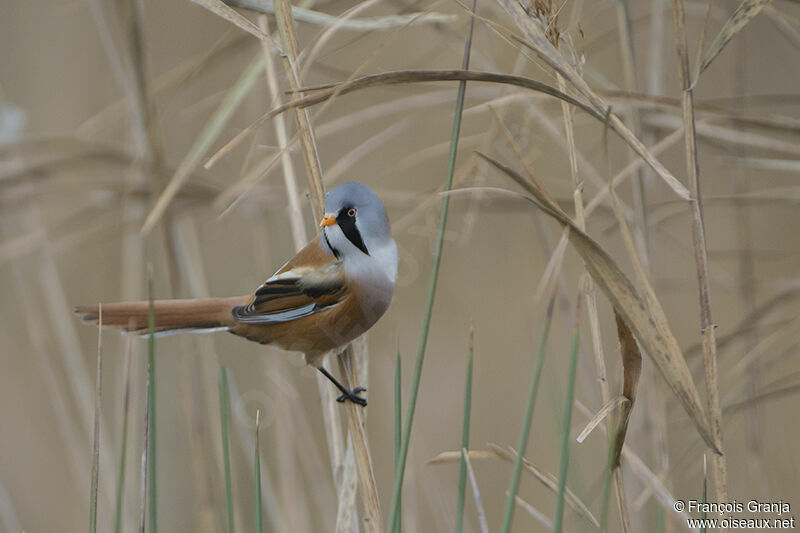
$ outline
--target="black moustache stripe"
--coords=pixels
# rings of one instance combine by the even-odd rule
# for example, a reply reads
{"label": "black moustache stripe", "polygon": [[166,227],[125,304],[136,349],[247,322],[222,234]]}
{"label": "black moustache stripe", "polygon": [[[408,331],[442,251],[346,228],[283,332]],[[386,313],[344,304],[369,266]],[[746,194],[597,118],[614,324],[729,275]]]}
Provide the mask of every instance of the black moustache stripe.
{"label": "black moustache stripe", "polygon": [[322,234],[323,238],[324,238],[326,243],[333,253],[337,260],[340,259],[340,255],[338,250],[332,246],[328,237],[325,230],[323,228]]}
{"label": "black moustache stripe", "polygon": [[350,217],[347,213],[350,208],[346,207],[342,209],[337,217],[337,224],[339,225],[347,239],[355,246],[365,254],[370,255],[367,248],[364,243],[360,232],[356,226],[355,221],[355,216]]}

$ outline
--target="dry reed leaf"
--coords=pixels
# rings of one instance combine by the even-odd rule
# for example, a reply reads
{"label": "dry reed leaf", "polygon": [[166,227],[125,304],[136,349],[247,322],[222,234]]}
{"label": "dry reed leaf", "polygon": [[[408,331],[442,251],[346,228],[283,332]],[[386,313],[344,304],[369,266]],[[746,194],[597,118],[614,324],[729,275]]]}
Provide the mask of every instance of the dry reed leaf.
{"label": "dry reed leaf", "polygon": [[[584,503],[568,486],[565,490],[565,502],[576,512],[598,529],[602,531],[602,528],[599,522]],[[534,465],[523,456],[522,461],[524,468],[533,475],[547,488],[555,494],[558,494],[558,480],[553,474],[543,471]],[[488,443],[489,449],[494,453],[496,457],[514,464],[517,455],[517,452],[511,448],[505,449],[494,443]]]}
{"label": "dry reed leaf", "polygon": [[614,397],[610,400],[592,417],[576,439],[577,443],[583,443],[590,433],[611,413],[620,406],[629,402],[628,398],[622,395]]}
{"label": "dry reed leaf", "polygon": [[[699,396],[677,341],[671,332],[666,318],[659,306],[650,305],[650,298],[642,299],[629,279],[600,245],[584,232],[559,208],[554,205],[545,192],[529,185],[527,189],[536,199],[509,190],[494,188],[459,189],[466,192],[485,192],[521,198],[533,203],[564,226],[570,228],[569,240],[584,261],[587,270],[634,332],[643,347],[653,360],[695,424],[701,436],[712,449],[716,450],[706,415],[702,407]],[[519,183],[529,183],[512,169],[489,157],[481,154],[484,159]]]}
{"label": "dry reed leaf", "polygon": [[[384,532],[376,484],[365,424],[366,410],[358,406],[353,402],[346,402],[349,438],[352,445],[360,490],[365,509],[365,515],[364,519],[368,526],[368,531],[379,533]],[[352,390],[355,386],[355,378],[352,374],[353,366],[353,352],[352,345],[348,345],[345,351],[337,357],[344,387]]]}
{"label": "dry reed leaf", "polygon": [[[494,443],[488,443],[489,450],[470,450],[467,454],[470,460],[481,460],[500,459],[514,464],[516,453],[513,449],[506,449]],[[587,507],[571,489],[566,488],[565,501],[570,507],[598,529],[602,530],[598,521]],[[558,491],[558,482],[555,476],[550,473],[541,470],[523,457],[523,467],[555,495]],[[425,463],[431,465],[448,464],[460,462],[463,455],[461,451],[444,451]]]}
{"label": "dry reed leaf", "polygon": [[[663,509],[669,514],[677,518],[676,524],[692,531],[699,531],[696,529],[689,528],[687,522],[688,515],[683,511],[679,511],[675,510],[674,505],[676,499],[665,485],[662,479],[652,471],[630,446],[624,445],[622,450],[622,454],[626,460],[626,464],[641,481],[648,491],[649,489]],[[592,412],[577,399],[575,402],[576,407],[588,418],[592,418]],[[597,426],[603,433],[607,433],[607,427],[602,423]]]}
{"label": "dry reed leaf", "polygon": [[637,389],[641,371],[642,357],[635,339],[630,329],[615,308],[615,317],[616,321],[623,367],[623,387],[622,396],[629,401],[624,403],[617,419],[614,438],[613,465],[619,466],[621,453],[627,430],[630,415],[635,403]]}
{"label": "dry reed leaf", "polygon": [[539,511],[530,504],[520,497],[516,495],[515,499],[516,503],[531,515],[535,519],[540,523],[548,530],[553,531],[554,526],[551,520],[546,517],[543,513]]}
{"label": "dry reed leaf", "polygon": [[700,64],[698,75],[704,71],[733,37],[740,31],[772,1],[770,0],[744,0],[727,21],[704,54]]}
{"label": "dry reed leaf", "polygon": [[[476,81],[514,85],[547,94],[563,100],[581,109],[598,120],[605,121],[607,116],[596,110],[582,100],[563,93],[548,85],[528,78],[497,73],[462,70],[414,70],[387,72],[353,79],[337,84],[330,84],[320,87],[292,87],[293,100],[264,114],[234,137],[204,164],[207,170],[271,118],[292,108],[303,108],[323,102],[333,97],[347,94],[354,91],[377,86],[442,81]],[[301,98],[297,95],[313,91],[313,94]]]}
{"label": "dry reed leaf", "polygon": [[468,451],[464,448],[462,448],[462,455],[465,461],[475,503],[481,533],[489,533],[489,529],[485,511],[482,502],[474,471],[470,460]]}

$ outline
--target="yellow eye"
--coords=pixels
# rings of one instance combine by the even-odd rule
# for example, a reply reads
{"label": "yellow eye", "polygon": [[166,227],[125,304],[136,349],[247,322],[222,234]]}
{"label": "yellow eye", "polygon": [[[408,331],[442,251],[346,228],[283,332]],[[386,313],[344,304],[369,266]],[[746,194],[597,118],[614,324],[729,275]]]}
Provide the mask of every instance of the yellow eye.
{"label": "yellow eye", "polygon": [[347,211],[347,215],[350,217],[355,217],[356,213],[356,209],[355,208],[351,208]]}

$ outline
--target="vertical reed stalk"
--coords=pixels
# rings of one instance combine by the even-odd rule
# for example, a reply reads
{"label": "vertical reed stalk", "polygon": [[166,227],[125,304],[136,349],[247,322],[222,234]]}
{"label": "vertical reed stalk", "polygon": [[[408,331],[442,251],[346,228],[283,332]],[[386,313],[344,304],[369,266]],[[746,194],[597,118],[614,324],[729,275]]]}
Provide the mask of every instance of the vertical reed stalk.
{"label": "vertical reed stalk", "polygon": [[579,322],[581,301],[585,295],[579,294],[576,306],[575,319],[570,357],[570,361],[566,391],[566,397],[564,405],[564,414],[562,427],[561,458],[559,471],[558,490],[554,522],[554,533],[561,533],[563,526],[563,520],[567,473],[568,475],[570,434],[575,384],[577,369],[578,350],[580,337]]}
{"label": "vertical reed stalk", "polygon": [[685,137],[685,152],[691,192],[690,205],[692,217],[692,233],[699,291],[704,370],[709,420],[713,442],[719,453],[712,454],[712,463],[717,501],[728,502],[726,463],[724,454],[722,430],[722,413],[720,405],[717,363],[717,350],[714,324],[712,318],[710,298],[709,271],[699,174],[699,165],[696,139],[694,97],[688,54],[683,0],[673,0],[673,18],[677,51],[682,83],[682,103]]}
{"label": "vertical reed stalk", "polygon": [[145,533],[146,518],[150,533],[157,533],[157,493],[156,470],[156,431],[155,358],[155,313],[153,295],[153,271],[152,264],[148,264],[148,296],[149,306],[148,321],[149,325],[147,371],[146,396],[144,419],[144,441],[141,465],[141,496],[140,519],[140,533]]}
{"label": "vertical reed stalk", "polygon": [[[364,418],[365,410],[352,402],[345,402],[348,415],[348,430],[351,437],[360,486],[360,490],[366,513],[366,519],[371,530],[381,533],[384,531],[378,493],[373,470]],[[348,345],[343,354],[338,357],[339,366],[344,386],[348,389],[353,390],[355,381],[353,371],[352,345]]]}
{"label": "vertical reed stalk", "polygon": [[[466,87],[466,81],[459,81],[451,138],[446,179],[444,185],[435,248],[423,319],[409,401],[399,457],[395,467],[395,471],[391,510],[389,523],[393,528],[391,533],[399,533],[394,527],[398,522],[398,515],[400,511],[400,494],[402,490],[411,432],[415,411],[431,318],[444,242],[444,234],[446,227],[449,203],[449,192],[452,186]],[[471,15],[462,63],[462,70],[468,70],[474,25],[474,16]],[[473,0],[471,13],[474,14],[477,0]]]}
{"label": "vertical reed stalk", "polygon": [[120,453],[118,467],[119,471],[118,474],[115,498],[114,527],[114,533],[121,533],[122,524],[123,501],[125,482],[125,471],[127,451],[127,442],[130,408],[132,345],[130,338],[126,344],[125,359],[125,368],[123,380],[124,384],[123,401],[123,415],[122,428],[120,442]]}
{"label": "vertical reed stalk", "polygon": [[[402,435],[402,369],[400,352],[398,351],[396,360],[394,390],[394,465],[396,470],[400,454]],[[397,514],[395,523],[390,524],[390,530],[400,532],[402,531],[402,493],[397,501],[401,511]]]}
{"label": "vertical reed stalk", "polygon": [[[469,444],[472,391],[473,365],[474,351],[474,331],[471,325],[469,339],[469,351],[465,389],[464,410],[462,428],[462,433],[461,450],[469,450]],[[455,533],[461,533],[463,526],[463,516],[467,476],[467,457],[466,453],[462,453],[460,463],[457,506],[456,523]]]}
{"label": "vertical reed stalk", "polygon": [[97,352],[96,375],[95,404],[94,426],[93,437],[93,456],[91,480],[89,523],[89,533],[96,533],[97,527],[97,503],[99,472],[100,466],[99,462],[100,448],[100,428],[102,397],[102,303],[98,307],[98,333]]}
{"label": "vertical reed stalk", "polygon": [[537,393],[545,356],[547,340],[552,319],[558,283],[553,284],[552,293],[547,305],[545,320],[540,337],[535,364],[532,373],[524,417],[522,423],[516,457],[514,463],[505,509],[503,523],[501,530],[504,533],[510,533],[514,513],[516,497],[520,481],[523,461],[527,446]]}
{"label": "vertical reed stalk", "polygon": [[219,394],[219,402],[221,429],[222,447],[225,481],[226,519],[226,529],[227,533],[234,533],[235,529],[234,510],[232,492],[232,479],[230,453],[229,422],[230,399],[227,370],[224,366],[220,365],[218,378]]}
{"label": "vertical reed stalk", "polygon": [[260,410],[257,410],[256,414],[255,437],[254,460],[254,495],[255,517],[255,533],[262,533],[263,529],[262,510],[261,468],[260,461],[260,441],[259,437],[260,421]]}

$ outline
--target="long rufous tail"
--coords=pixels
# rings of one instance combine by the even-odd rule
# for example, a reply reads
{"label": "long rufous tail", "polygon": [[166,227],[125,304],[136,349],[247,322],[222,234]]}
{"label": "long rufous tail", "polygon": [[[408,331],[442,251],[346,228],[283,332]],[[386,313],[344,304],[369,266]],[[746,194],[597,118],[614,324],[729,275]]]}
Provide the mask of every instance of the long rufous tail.
{"label": "long rufous tail", "polygon": [[[235,323],[231,312],[234,306],[246,305],[251,298],[249,295],[240,297],[170,300],[157,300],[153,302],[155,314],[155,331],[161,333],[182,330],[196,330],[233,327]],[[142,334],[147,334],[149,329],[149,312],[150,306],[148,301],[102,304],[102,325],[121,329],[126,332]],[[99,317],[99,305],[75,307],[74,311],[81,316],[84,322],[97,324]]]}

